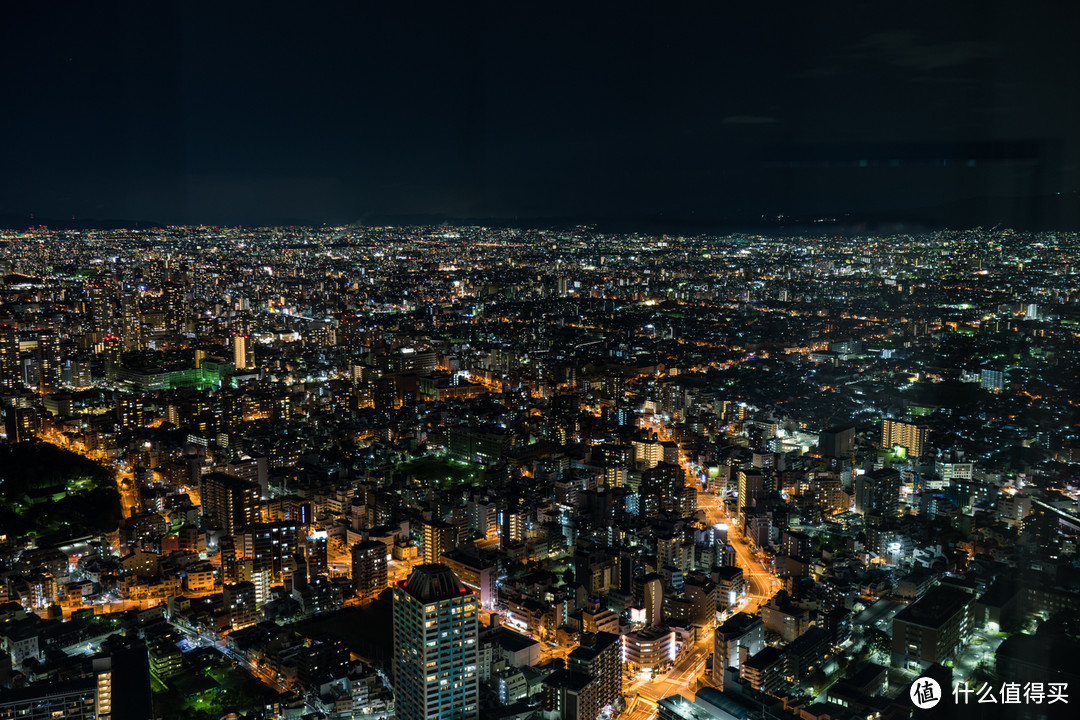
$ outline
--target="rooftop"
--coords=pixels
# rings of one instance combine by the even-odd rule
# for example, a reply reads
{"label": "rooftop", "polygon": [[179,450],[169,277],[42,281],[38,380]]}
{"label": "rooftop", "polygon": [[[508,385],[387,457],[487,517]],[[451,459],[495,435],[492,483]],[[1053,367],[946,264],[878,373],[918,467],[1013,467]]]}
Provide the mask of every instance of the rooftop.
{"label": "rooftop", "polygon": [[930,628],[939,628],[947,622],[966,605],[973,601],[973,596],[969,593],[959,589],[943,585],[939,585],[932,588],[922,597],[895,615],[895,620]]}
{"label": "rooftop", "polygon": [[439,564],[423,564],[415,566],[407,581],[400,585],[407,592],[421,602],[432,602],[466,595],[472,592],[462,583],[447,565]]}

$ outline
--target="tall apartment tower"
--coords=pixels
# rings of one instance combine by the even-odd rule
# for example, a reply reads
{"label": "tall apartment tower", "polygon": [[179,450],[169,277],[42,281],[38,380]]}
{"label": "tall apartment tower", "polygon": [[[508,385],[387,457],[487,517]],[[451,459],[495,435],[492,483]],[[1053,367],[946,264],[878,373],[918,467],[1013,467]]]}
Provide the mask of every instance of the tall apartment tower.
{"label": "tall apartment tower", "polygon": [[865,474],[856,478],[855,485],[855,511],[863,515],[872,514],[895,517],[899,514],[902,482],[900,472],[894,469],[880,469]]}
{"label": "tall apartment tower", "polygon": [[407,581],[397,583],[393,589],[394,645],[393,658],[397,717],[401,720],[476,720],[478,716],[478,595],[461,583],[449,567],[441,564],[422,564],[415,567]]}
{"label": "tall apartment tower", "polygon": [[7,391],[15,389],[22,377],[22,372],[20,364],[20,354],[18,333],[15,327],[3,324],[0,328],[0,391]]}
{"label": "tall apartment tower", "polygon": [[106,378],[110,382],[115,382],[121,365],[122,351],[123,346],[120,338],[114,335],[106,335],[102,342],[102,353]]}
{"label": "tall apartment tower", "polygon": [[365,604],[376,599],[387,585],[387,545],[379,540],[367,540],[353,546],[351,550],[353,587],[361,604]]}
{"label": "tall apartment tower", "polygon": [[185,301],[185,286],[175,278],[168,281],[164,286],[162,295],[165,307],[166,323],[167,329],[171,332],[183,332],[186,325],[187,311]]}
{"label": "tall apartment tower", "polygon": [[213,515],[226,535],[234,535],[259,519],[259,484],[222,473],[211,473],[202,477],[200,490],[202,517]]}
{"label": "tall apartment tower", "polygon": [[426,564],[435,564],[440,562],[441,555],[457,546],[458,528],[441,520],[436,519],[431,521],[425,521],[422,525],[423,559]]}
{"label": "tall apartment tower", "polygon": [[639,489],[641,508],[641,514],[646,517],[655,517],[661,512],[671,512],[675,510],[678,504],[678,499],[685,482],[682,468],[678,465],[662,462],[653,467],[644,471]]}
{"label": "tall apartment tower", "polygon": [[45,394],[57,391],[61,383],[61,371],[62,361],[60,351],[60,342],[58,337],[53,331],[43,331],[38,336],[37,358],[38,364],[38,384],[39,392]]}
{"label": "tall apartment tower", "polygon": [[246,335],[234,335],[233,341],[234,364],[237,370],[250,370],[255,368],[255,363],[254,352],[250,336]]}
{"label": "tall apartment tower", "polygon": [[905,449],[908,457],[915,458],[921,457],[929,430],[928,427],[907,422],[887,418],[883,420],[882,427],[881,447],[888,448],[899,446]]}
{"label": "tall apartment tower", "polygon": [[122,292],[120,300],[121,316],[121,334],[124,351],[139,351],[143,349],[141,319],[138,296],[133,288],[125,288]]}

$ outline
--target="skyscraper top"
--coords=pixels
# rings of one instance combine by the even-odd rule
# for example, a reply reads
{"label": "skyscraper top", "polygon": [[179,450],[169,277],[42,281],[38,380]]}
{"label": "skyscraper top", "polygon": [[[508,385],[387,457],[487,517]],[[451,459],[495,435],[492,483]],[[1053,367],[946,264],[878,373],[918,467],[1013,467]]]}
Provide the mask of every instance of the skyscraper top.
{"label": "skyscraper top", "polygon": [[449,567],[440,563],[438,564],[423,564],[415,566],[408,579],[401,585],[409,594],[422,602],[429,602],[443,600],[467,594],[471,591],[465,587]]}

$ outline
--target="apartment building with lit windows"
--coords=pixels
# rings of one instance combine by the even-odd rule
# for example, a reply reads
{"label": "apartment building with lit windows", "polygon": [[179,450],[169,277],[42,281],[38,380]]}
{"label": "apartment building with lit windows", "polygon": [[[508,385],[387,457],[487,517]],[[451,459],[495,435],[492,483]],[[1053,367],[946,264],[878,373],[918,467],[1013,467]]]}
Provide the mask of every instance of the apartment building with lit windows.
{"label": "apartment building with lit windows", "polygon": [[447,565],[440,564],[423,564],[415,567],[407,580],[398,583],[393,587],[394,610],[394,632],[393,659],[397,718],[403,720],[476,720],[479,710],[478,637],[478,594],[464,585]]}

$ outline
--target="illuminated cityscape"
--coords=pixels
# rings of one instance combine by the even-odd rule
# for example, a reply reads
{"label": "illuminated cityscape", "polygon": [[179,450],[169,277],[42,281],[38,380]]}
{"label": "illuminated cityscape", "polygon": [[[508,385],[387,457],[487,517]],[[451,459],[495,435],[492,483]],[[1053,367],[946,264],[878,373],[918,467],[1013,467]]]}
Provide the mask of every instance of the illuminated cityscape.
{"label": "illuminated cityscape", "polygon": [[7,3],[0,34],[0,440],[0,720],[1074,720],[1080,696],[1080,97],[1080,4],[958,0],[934,3],[399,3],[171,2]]}
{"label": "illuminated cityscape", "polygon": [[[873,237],[661,236],[443,226],[237,229],[184,227],[105,231],[10,230],[2,238],[4,337],[3,641],[13,699],[52,685],[90,658],[142,651],[158,717],[192,717],[240,708],[250,717],[515,717],[554,713],[565,720],[732,712],[691,703],[698,697],[777,715],[847,709],[856,717],[911,713],[905,688],[922,672],[950,673],[956,679],[1024,679],[1054,656],[1029,657],[1024,647],[1075,606],[1078,327],[1077,235],[984,230]],[[1075,647],[1067,632],[1050,642],[1053,653]],[[0,717],[21,707],[0,691]]]}

